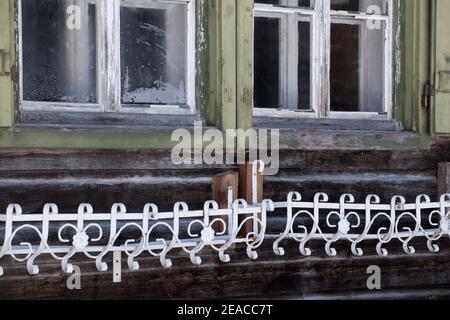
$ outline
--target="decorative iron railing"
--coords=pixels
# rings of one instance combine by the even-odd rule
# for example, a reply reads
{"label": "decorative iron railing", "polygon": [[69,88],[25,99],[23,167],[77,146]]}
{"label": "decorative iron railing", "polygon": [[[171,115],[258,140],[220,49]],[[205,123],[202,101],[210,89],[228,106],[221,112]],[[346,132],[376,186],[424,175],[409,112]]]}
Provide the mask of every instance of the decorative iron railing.
{"label": "decorative iron railing", "polygon": [[[41,214],[23,214],[20,206],[16,204],[9,205],[5,214],[0,214],[0,237],[4,241],[0,251],[0,258],[8,256],[19,262],[26,262],[28,271],[32,275],[40,273],[35,261],[40,255],[49,255],[60,262],[64,273],[72,273],[75,267],[69,262],[77,254],[83,254],[94,261],[98,270],[104,272],[109,269],[104,257],[112,252],[116,255],[126,254],[128,267],[134,271],[140,269],[136,258],[147,255],[158,257],[162,266],[169,269],[173,264],[168,255],[176,249],[185,251],[194,265],[202,264],[201,251],[207,247],[215,250],[223,264],[230,261],[229,249],[236,244],[243,245],[250,260],[258,259],[257,249],[266,241],[273,241],[274,254],[280,256],[285,254],[282,244],[288,240],[298,242],[300,255],[311,256],[313,251],[307,246],[313,241],[324,241],[326,255],[337,256],[337,251],[333,246],[340,241],[349,242],[353,255],[361,257],[364,253],[360,246],[365,242],[373,242],[377,253],[381,256],[388,256],[388,245],[395,240],[400,241],[406,254],[413,254],[417,251],[412,244],[413,239],[426,241],[429,252],[435,253],[439,251],[437,241],[450,233],[450,194],[443,195],[438,202],[432,202],[429,196],[419,195],[414,203],[407,203],[403,196],[394,196],[390,204],[382,204],[378,195],[368,195],[364,203],[356,203],[352,195],[346,194],[341,197],[339,202],[330,202],[327,195],[323,193],[316,194],[312,202],[305,202],[298,192],[289,193],[286,202],[275,202],[271,200],[257,201],[256,179],[258,172],[264,171],[264,163],[259,161],[253,164],[253,204],[248,204],[245,200],[232,200],[233,191],[229,189],[228,209],[220,209],[215,201],[207,201],[202,210],[190,210],[185,202],[176,203],[172,212],[159,212],[156,204],[147,204],[141,213],[128,213],[124,204],[115,204],[109,213],[95,213],[91,205],[81,203],[77,213],[60,213],[56,204],[46,204]],[[270,235],[267,231],[268,214],[274,214],[286,216],[284,233]],[[24,235],[34,234],[34,241],[17,241]],[[166,231],[167,238],[160,238],[162,228]],[[134,231],[134,238],[127,238],[130,230]],[[185,222],[186,230],[181,230],[181,222]],[[5,272],[0,266],[0,276]],[[109,236],[104,232],[109,228]]]}

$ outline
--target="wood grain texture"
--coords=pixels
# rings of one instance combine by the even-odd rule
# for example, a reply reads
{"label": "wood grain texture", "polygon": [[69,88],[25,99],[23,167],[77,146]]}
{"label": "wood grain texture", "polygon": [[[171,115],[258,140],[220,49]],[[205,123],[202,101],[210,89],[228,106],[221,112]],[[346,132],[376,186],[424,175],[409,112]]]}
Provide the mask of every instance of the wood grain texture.
{"label": "wood grain texture", "polygon": [[382,121],[384,120],[376,121],[371,120],[335,119],[329,119],[325,118],[319,119],[307,119],[283,117],[271,117],[255,116],[253,119],[253,125],[257,128],[291,129],[327,130],[341,130],[364,131],[400,131],[403,129],[394,121]]}
{"label": "wood grain texture", "polygon": [[[250,204],[252,204],[253,195],[252,184],[252,163],[248,163],[239,166],[239,198],[246,200]],[[257,188],[258,192],[257,197],[258,201],[263,201],[263,195],[264,177],[258,173],[257,184]]]}
{"label": "wood grain texture", "polygon": [[212,191],[213,197],[211,198],[219,204],[219,208],[223,209],[228,208],[228,187],[232,187],[233,191],[233,199],[237,199],[238,195],[239,180],[239,176],[238,172],[224,172],[226,173],[219,174],[213,177],[212,182]]}
{"label": "wood grain texture", "polygon": [[435,88],[435,94],[433,99],[434,105],[433,111],[434,113],[432,124],[433,124],[434,133],[438,135],[450,135],[450,90],[446,90],[445,85],[442,80],[442,73],[446,73],[450,71],[450,39],[448,35],[450,32],[450,22],[446,14],[450,9],[450,2],[443,0],[432,1],[433,15],[432,25],[433,35],[433,41],[431,46],[432,56],[432,70],[434,76],[432,80]]}
{"label": "wood grain texture", "polygon": [[441,163],[439,164],[438,173],[438,195],[440,195],[450,193],[450,163]]}
{"label": "wood grain texture", "polygon": [[95,112],[74,112],[52,111],[37,111],[21,110],[18,119],[19,123],[24,124],[55,125],[66,125],[117,126],[121,125],[126,126],[147,126],[176,127],[192,127],[195,121],[201,121],[200,115],[176,114],[169,115],[153,114],[142,114]]}
{"label": "wood grain texture", "polygon": [[[36,276],[27,275],[24,264],[4,264],[8,276],[0,279],[0,299],[32,299],[37,297],[44,299],[187,299],[237,298],[286,297],[300,299],[339,296],[355,297],[362,296],[380,298],[387,297],[391,298],[418,297],[429,299],[436,297],[450,297],[450,252],[446,246],[441,253],[435,255],[421,254],[410,256],[402,254],[399,247],[391,251],[391,257],[381,258],[370,253],[369,257],[359,258],[351,257],[350,252],[345,250],[338,244],[341,253],[338,257],[328,258],[319,253],[324,249],[313,246],[314,258],[306,258],[300,257],[297,246],[291,242],[286,245],[287,256],[275,259],[270,247],[266,246],[259,251],[261,259],[250,263],[241,247],[231,251],[232,261],[228,264],[217,263],[216,255],[211,252],[202,254],[204,264],[200,266],[193,266],[186,255],[172,253],[171,258],[174,263],[173,269],[165,270],[160,266],[157,258],[138,259],[142,270],[132,273],[123,266],[122,284],[112,284],[112,272],[101,273],[97,272],[93,263],[87,263],[77,255],[73,261],[82,271],[80,291],[71,291],[66,288],[67,275],[62,274],[59,264],[40,258],[41,274]],[[367,291],[366,282],[368,277],[367,268],[372,265],[379,265],[382,271],[382,290],[378,292]],[[111,256],[106,259],[111,266]]]}
{"label": "wood grain texture", "polygon": [[[189,169],[198,170],[221,169],[236,169],[238,166],[219,165],[215,166],[203,165],[176,165],[172,163],[170,150],[164,149],[147,150],[127,149],[120,150],[106,149],[94,149],[90,150],[82,149],[1,149],[0,156],[0,172],[29,171],[81,171],[104,170],[136,170]],[[299,151],[280,150],[280,168],[301,170],[303,172],[314,172],[343,171],[357,173],[384,171],[436,171],[439,162],[450,162],[450,144],[435,145],[429,150],[424,151],[416,150],[407,151],[371,150],[367,151],[335,150],[313,151],[309,150]]]}
{"label": "wood grain texture", "polygon": [[248,129],[252,127],[253,117],[253,33],[253,0],[237,0],[237,69],[237,113],[236,111],[237,120],[236,124],[238,129]]}
{"label": "wood grain texture", "polygon": [[[228,188],[231,187],[233,192],[232,197],[232,201],[238,198],[239,178],[239,172],[224,172],[226,173],[219,174],[213,177],[212,182],[212,200],[216,201],[221,209],[225,209],[228,208]],[[220,224],[215,224],[213,227],[216,232],[220,232],[222,230]],[[224,222],[228,225],[229,217],[227,216],[221,216]]]}
{"label": "wood grain texture", "polygon": [[221,116],[220,128],[225,130],[228,129],[236,129],[236,123],[237,87],[236,85],[237,75],[236,71],[237,53],[237,44],[236,40],[237,36],[236,29],[236,0],[221,0],[216,2],[221,11],[220,18],[221,45],[219,65],[221,69],[221,77],[219,85],[222,93],[221,98],[220,112]]}
{"label": "wood grain texture", "polygon": [[[253,199],[252,178],[253,180],[252,163],[248,163],[239,166],[239,199],[245,199],[249,205],[253,205]],[[263,200],[264,188],[264,177],[258,172],[257,181],[257,193],[256,197],[258,202],[260,202]],[[252,232],[254,227],[253,221],[248,221],[245,225],[243,232],[248,233]],[[245,219],[245,217],[241,217],[241,221]]]}
{"label": "wood grain texture", "polygon": [[12,0],[3,0],[0,4],[0,50],[4,51],[4,55],[5,61],[0,62],[5,65],[5,75],[0,76],[0,127],[11,127],[13,123],[14,107],[14,85],[11,73],[11,68],[14,64],[15,58],[15,50],[14,32],[13,28],[14,22],[14,6]]}
{"label": "wood grain texture", "polygon": [[[124,265],[123,284],[112,284],[112,273],[98,273],[93,263],[76,256],[75,261],[82,269],[82,292],[68,291],[65,285],[67,277],[61,273],[60,264],[42,257],[38,262],[41,266],[41,275],[30,277],[24,265],[14,263],[8,257],[0,262],[5,268],[6,276],[0,279],[0,298],[112,299],[173,298],[212,298],[281,297],[307,298],[312,297],[373,297],[365,288],[367,266],[375,264],[382,268],[383,292],[375,293],[375,297],[450,297],[450,251],[447,238],[441,241],[442,252],[436,255],[422,254],[427,251],[422,242],[417,245],[418,255],[406,257],[397,243],[389,248],[392,256],[385,258],[376,257],[373,244],[365,245],[366,258],[354,258],[345,244],[338,244],[339,257],[329,258],[323,254],[323,244],[313,244],[314,257],[304,258],[299,255],[297,243],[286,241],[287,255],[281,259],[273,255],[270,239],[259,252],[261,258],[255,262],[248,261],[243,248],[236,247],[232,253],[232,264],[224,265],[218,263],[217,254],[206,252],[201,256],[205,264],[199,267],[192,266],[188,256],[180,252],[173,252],[174,268],[165,271],[153,257],[140,259],[142,270],[138,272],[128,272]],[[63,211],[75,211],[80,202],[91,202],[96,212],[110,210],[113,203],[124,202],[130,211],[142,211],[145,203],[156,202],[162,210],[171,208],[176,201],[185,200],[192,209],[201,209],[204,201],[212,198],[212,177],[239,168],[231,166],[176,166],[172,164],[169,150],[66,150],[4,149],[0,152],[0,209],[4,211],[8,203],[21,203],[26,213],[40,212],[45,202],[56,202]],[[325,151],[281,151],[281,170],[277,176],[265,177],[264,194],[259,197],[285,201],[288,191],[300,191],[305,200],[310,200],[318,190],[328,193],[331,200],[335,200],[343,193],[350,192],[361,202],[367,194],[377,193],[384,201],[397,194],[402,194],[410,201],[423,192],[434,199],[438,192],[438,163],[450,163],[450,144],[435,144],[430,150],[390,151],[386,150],[374,151],[329,150]],[[276,234],[283,230],[282,216],[270,216],[268,233]]]}

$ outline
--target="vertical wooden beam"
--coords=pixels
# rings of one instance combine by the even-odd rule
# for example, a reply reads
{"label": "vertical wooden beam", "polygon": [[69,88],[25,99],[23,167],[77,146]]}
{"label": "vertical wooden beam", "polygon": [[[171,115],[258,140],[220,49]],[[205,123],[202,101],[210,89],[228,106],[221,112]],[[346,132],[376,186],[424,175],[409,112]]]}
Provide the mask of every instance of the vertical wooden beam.
{"label": "vertical wooden beam", "polygon": [[120,86],[121,82],[120,73],[120,0],[113,0],[109,1],[103,1],[99,3],[98,13],[102,12],[104,16],[98,16],[99,21],[102,25],[102,29],[104,32],[100,34],[104,55],[102,60],[104,70],[103,72],[105,76],[101,79],[104,92],[99,96],[104,100],[99,102],[101,102],[106,112],[119,112],[121,105]]}
{"label": "vertical wooden beam", "polygon": [[439,197],[444,194],[450,193],[450,163],[440,163],[438,169],[438,195]]}
{"label": "vertical wooden beam", "polygon": [[252,128],[253,124],[253,40],[253,0],[237,0],[237,90],[238,94],[237,101],[237,128],[246,129]]}
{"label": "vertical wooden beam", "polygon": [[236,85],[237,78],[236,71],[236,61],[237,45],[236,40],[237,36],[236,29],[236,1],[243,1],[241,0],[220,0],[221,15],[220,28],[221,35],[220,66],[222,75],[221,80],[221,98],[220,123],[222,129],[236,129],[236,102],[237,98]]}
{"label": "vertical wooden beam", "polygon": [[14,120],[14,86],[11,69],[14,62],[15,53],[14,18],[14,4],[12,0],[4,0],[0,2],[0,42],[1,58],[0,64],[5,67],[5,74],[0,75],[0,127],[12,127]]}
{"label": "vertical wooden beam", "polygon": [[[240,165],[239,180],[239,198],[246,200],[249,205],[253,204],[252,176],[253,176],[252,168],[252,164],[249,162],[243,165]],[[257,200],[260,204],[263,199],[263,184],[264,180],[262,175],[258,172],[257,183],[257,188],[258,192],[257,196]],[[243,231],[247,233],[253,231],[253,222],[249,222],[247,223]],[[244,216],[240,219],[244,220]]]}
{"label": "vertical wooden beam", "polygon": [[209,121],[215,125],[220,125],[220,120],[218,116],[218,112],[219,108],[221,91],[219,86],[221,75],[219,65],[219,56],[221,39],[221,35],[219,31],[220,11],[218,3],[221,0],[211,0],[208,6],[208,25],[209,57],[209,118],[208,116]]}
{"label": "vertical wooden beam", "polygon": [[210,107],[207,118],[208,123],[213,122],[223,130],[241,128],[247,129],[252,127],[253,98],[253,0],[211,0],[208,10],[209,14],[208,20],[209,48],[209,80],[210,94],[209,101]]}
{"label": "vertical wooden beam", "polygon": [[448,18],[448,13],[450,10],[450,1],[446,0],[435,0],[431,2],[433,6],[433,36],[432,53],[434,72],[434,103],[433,114],[434,123],[433,127],[436,134],[441,134],[445,135],[450,134],[450,53],[450,21]]}
{"label": "vertical wooden beam", "polygon": [[[238,198],[239,176],[239,172],[225,172],[227,173],[220,174],[213,177],[212,185],[212,189],[213,197],[212,199],[218,203],[220,209],[224,209],[228,208],[228,188],[231,187],[233,188],[233,201]],[[223,218],[227,226],[229,224],[228,215],[220,218]],[[216,232],[220,231],[218,226],[213,226]]]}
{"label": "vertical wooden beam", "polygon": [[[419,64],[412,62],[418,60],[419,50],[419,42],[417,38],[418,25],[415,18],[417,17],[418,11],[417,1],[415,0],[407,1],[407,5],[403,8],[404,12],[403,25],[404,41],[402,42],[403,58],[409,63],[404,63],[405,67],[401,76],[406,85],[400,87],[397,93],[398,94],[397,99],[402,99],[402,104],[403,108],[395,108],[396,119],[401,119],[405,130],[413,130],[417,129],[414,115],[416,110],[416,99],[422,94],[419,90],[419,84],[417,81],[416,74]],[[404,50],[408,46],[414,49],[408,50]],[[404,91],[400,93],[401,89]]]}
{"label": "vertical wooden beam", "polygon": [[214,22],[211,14],[210,7],[214,2],[210,0],[195,0],[196,2],[195,8],[196,12],[196,30],[195,34],[196,38],[196,89],[196,103],[197,109],[200,113],[208,126],[215,126],[216,124],[214,103],[213,105],[210,99],[211,81],[210,83],[211,70],[210,66],[211,60],[211,46],[213,42],[212,34],[210,32],[210,25]]}
{"label": "vertical wooden beam", "polygon": [[222,174],[219,174],[213,177],[212,188],[213,196],[213,200],[219,204],[219,208],[224,209],[228,207],[228,187],[233,187],[233,200],[237,199],[238,195],[239,180],[239,176],[238,172],[227,172]]}
{"label": "vertical wooden beam", "polygon": [[[253,194],[252,189],[252,164],[248,161],[245,165],[240,165],[239,178],[239,198],[246,200],[250,204],[252,204],[252,198]],[[264,180],[262,175],[258,173],[258,177],[257,181],[258,189],[257,199],[260,203],[263,199],[263,184]]]}
{"label": "vertical wooden beam", "polygon": [[212,0],[209,6],[209,32],[210,46],[209,50],[210,62],[210,105],[213,110],[210,117],[214,119],[217,126],[223,129],[232,129],[236,128],[236,33],[236,0]]}

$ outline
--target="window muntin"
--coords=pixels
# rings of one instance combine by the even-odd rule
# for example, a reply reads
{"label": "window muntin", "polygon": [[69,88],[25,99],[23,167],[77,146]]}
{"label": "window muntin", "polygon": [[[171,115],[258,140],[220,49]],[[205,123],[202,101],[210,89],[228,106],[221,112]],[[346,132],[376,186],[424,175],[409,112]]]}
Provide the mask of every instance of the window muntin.
{"label": "window muntin", "polygon": [[[165,113],[193,113],[195,106],[195,15],[194,0],[25,0],[19,0],[21,59],[21,108],[33,110],[49,109],[53,110],[82,111]],[[52,30],[52,34],[45,35],[38,29],[32,33],[28,33],[33,26],[26,18],[36,8],[44,13],[34,20],[42,20],[41,24]],[[69,30],[65,24],[69,18],[71,5],[81,8],[81,24],[79,29]],[[36,39],[47,37],[58,44],[59,53],[45,45],[38,48]],[[56,56],[62,56],[54,66],[47,52],[51,52]],[[69,94],[57,94],[65,83],[62,79],[66,81]],[[37,71],[33,70],[34,61],[39,61]],[[49,90],[50,94],[42,95],[43,88]],[[38,73],[40,77],[30,77],[31,72]],[[79,99],[78,92],[88,92]],[[38,57],[27,61],[33,54]],[[37,72],[44,69],[49,72]],[[89,60],[89,67],[85,62]]]}
{"label": "window muntin", "polygon": [[[263,78],[256,77],[259,72],[255,61],[255,111],[256,115],[276,115],[339,118],[343,117],[385,119],[391,117],[392,111],[391,49],[392,29],[391,0],[328,0],[312,2],[295,0],[263,1],[255,0],[255,60],[260,59],[258,55],[263,44],[257,44],[258,37],[257,19],[277,15],[290,17],[303,23],[302,29],[290,26],[288,30],[291,35],[283,35],[283,28],[279,29],[280,62],[276,65],[265,63],[265,69],[277,69],[280,76],[277,92],[281,98],[281,104],[259,105],[258,89]],[[305,107],[309,91],[309,108]],[[262,58],[258,65],[264,65]],[[281,110],[297,111],[288,113]],[[309,21],[309,28],[304,24]]]}

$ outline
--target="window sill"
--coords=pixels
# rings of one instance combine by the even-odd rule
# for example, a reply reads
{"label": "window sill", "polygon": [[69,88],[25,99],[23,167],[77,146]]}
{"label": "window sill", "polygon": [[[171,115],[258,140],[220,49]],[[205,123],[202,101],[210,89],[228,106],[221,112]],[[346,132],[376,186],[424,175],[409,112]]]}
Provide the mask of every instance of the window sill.
{"label": "window sill", "polygon": [[319,150],[367,151],[372,151],[377,150],[382,151],[431,149],[431,143],[428,137],[412,132],[403,131],[343,130],[298,129],[289,129],[285,128],[280,130],[280,150],[312,151]]}
{"label": "window sill", "polygon": [[[188,130],[191,134],[194,134],[193,126],[180,127],[168,126],[152,126],[140,125],[136,126],[124,125],[85,125],[79,124],[75,125],[71,124],[66,125],[46,124],[17,124],[14,128],[4,129],[0,129],[0,148],[50,149],[96,149],[103,150],[107,149],[116,150],[170,150],[180,142],[172,140],[172,135],[175,130],[181,128]],[[209,127],[204,127],[205,131]]]}
{"label": "window sill", "polygon": [[[25,148],[48,149],[166,149],[172,149],[178,142],[171,141],[172,135],[175,129],[185,129],[194,134],[194,121],[202,121],[199,114],[131,114],[92,112],[88,113],[76,112],[38,111],[20,110],[15,127],[0,130],[0,148]],[[207,125],[203,127],[204,131],[208,129]]]}
{"label": "window sill", "polygon": [[115,113],[93,112],[49,111],[42,111],[20,110],[17,122],[21,125],[58,126],[80,126],[84,127],[89,126],[128,126],[132,129],[136,127],[192,127],[195,121],[201,121],[200,115],[188,112],[179,114],[173,113],[144,114],[140,113]]}
{"label": "window sill", "polygon": [[401,124],[391,120],[351,119],[337,119],[323,118],[319,119],[315,118],[302,118],[280,117],[256,116],[254,118],[254,126],[257,128],[284,129],[324,130],[340,130],[363,131],[371,130],[372,131],[403,131]]}
{"label": "window sill", "polygon": [[295,119],[283,117],[266,117],[256,116],[254,119],[254,127],[261,129],[280,129],[280,150],[307,150],[311,151],[318,150],[347,150],[351,151],[388,150],[406,150],[429,149],[431,145],[429,138],[414,132],[404,131],[401,125],[392,120],[370,120],[340,119]]}
{"label": "window sill", "polygon": [[[0,148],[70,148],[77,149],[81,148],[112,149],[170,149],[177,143],[170,140],[174,129],[183,128],[192,131],[195,120],[200,120],[199,115],[169,115],[115,114],[100,113],[80,114],[69,112],[37,112],[27,111],[20,114],[20,122],[12,129],[0,131]],[[400,126],[393,121],[310,119],[295,121],[278,118],[263,118],[255,117],[255,128],[265,128],[280,129],[280,150],[347,150],[351,151],[360,150],[409,150],[428,149],[432,146],[428,137],[413,132],[403,131]],[[204,126],[204,130],[209,128]]]}

